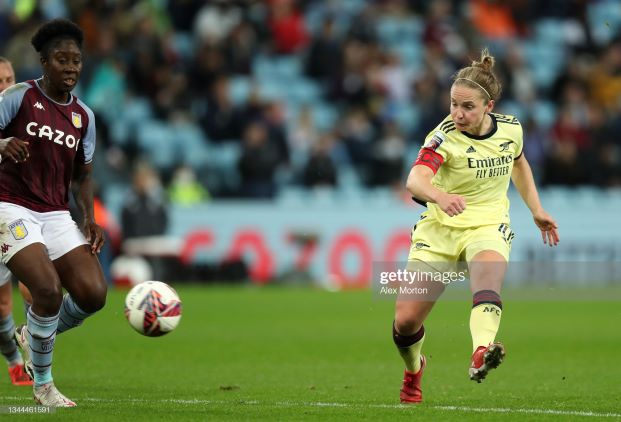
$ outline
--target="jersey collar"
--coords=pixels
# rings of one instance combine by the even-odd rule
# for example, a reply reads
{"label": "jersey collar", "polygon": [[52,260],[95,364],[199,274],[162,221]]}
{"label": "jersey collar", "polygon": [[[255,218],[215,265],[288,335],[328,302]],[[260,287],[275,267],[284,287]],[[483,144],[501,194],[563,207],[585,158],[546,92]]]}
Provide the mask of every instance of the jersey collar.
{"label": "jersey collar", "polygon": [[34,80],[34,81],[38,90],[50,101],[56,104],[64,106],[69,105],[73,102],[74,97],[73,97],[72,93],[69,93],[69,98],[68,102],[65,103],[61,103],[54,100],[48,96],[40,85],[40,81],[42,81],[42,78],[41,78]]}
{"label": "jersey collar", "polygon": [[496,119],[494,115],[490,113],[487,114],[491,117],[492,123],[492,130],[488,133],[484,135],[474,135],[467,132],[460,132],[464,135],[469,138],[476,140],[483,140],[487,139],[491,137],[496,133],[498,128]]}

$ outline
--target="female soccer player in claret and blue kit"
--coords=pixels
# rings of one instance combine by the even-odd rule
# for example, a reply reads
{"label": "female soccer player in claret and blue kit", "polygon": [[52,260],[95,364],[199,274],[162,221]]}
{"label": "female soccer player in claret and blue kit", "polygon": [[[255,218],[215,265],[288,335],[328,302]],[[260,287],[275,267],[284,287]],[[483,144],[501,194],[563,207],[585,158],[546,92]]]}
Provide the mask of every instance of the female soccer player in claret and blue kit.
{"label": "female soccer player in claret and blue kit", "polygon": [[[25,370],[24,362],[14,338],[15,325],[12,313],[13,309],[12,290],[12,284],[10,278],[10,274],[7,274],[7,280],[0,280],[0,351],[4,357],[7,363],[10,380],[13,385],[20,386],[30,386],[34,383]],[[11,63],[7,58],[0,56],[0,93],[11,86],[15,85],[15,74]],[[30,306],[31,300],[30,294],[23,284],[19,282],[19,287],[24,299],[24,304],[26,309]]]}
{"label": "female soccer player in claret and blue kit", "polygon": [[[32,45],[39,54],[43,74],[41,78],[16,84],[0,94],[0,241],[0,283],[6,283],[11,272],[26,285],[32,296],[32,304],[27,313],[27,324],[16,329],[15,336],[26,357],[25,367],[32,377],[35,401],[45,406],[72,407],[75,403],[63,395],[54,385],[51,369],[56,334],[78,326],[89,316],[103,307],[106,299],[107,286],[97,256],[104,242],[103,229],[95,223],[93,212],[92,162],[95,146],[95,122],[93,113],[84,103],[71,94],[78,81],[82,68],[82,30],[69,20],[58,19],[43,24],[32,37]],[[70,185],[74,186],[76,201],[85,217],[81,231],[69,214],[69,197]],[[63,287],[68,292],[63,297]]]}
{"label": "female soccer player in claret and blue kit", "polygon": [[[542,207],[530,167],[524,155],[522,127],[515,117],[491,112],[501,94],[501,85],[493,72],[494,58],[484,49],[480,59],[455,73],[450,93],[450,114],[427,136],[407,179],[407,189],[417,201],[426,203],[428,207],[413,229],[408,264],[408,270],[429,274],[460,263],[467,265],[473,297],[470,322],[473,349],[469,370],[469,378],[479,383],[504,360],[505,347],[495,340],[502,314],[501,287],[509,259],[513,233],[510,227],[508,189],[511,180],[529,209],[545,243],[554,246],[560,241],[556,222]],[[398,296],[392,331],[394,342],[405,364],[405,372],[400,397],[401,403],[420,403],[423,399],[421,383],[427,360],[421,351],[425,336],[424,322],[446,285],[435,280],[422,278],[417,282],[432,293],[424,297],[416,297],[403,293]]]}

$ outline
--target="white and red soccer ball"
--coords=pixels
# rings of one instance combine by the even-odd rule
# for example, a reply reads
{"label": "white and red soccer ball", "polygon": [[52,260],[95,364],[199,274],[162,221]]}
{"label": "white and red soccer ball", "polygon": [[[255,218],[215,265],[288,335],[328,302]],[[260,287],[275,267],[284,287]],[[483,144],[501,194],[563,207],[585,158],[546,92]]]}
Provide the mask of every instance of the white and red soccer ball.
{"label": "white and red soccer ball", "polygon": [[179,323],[182,312],[182,303],[176,291],[166,283],[155,281],[145,281],[134,286],[127,295],[125,301],[125,315],[131,326],[139,333],[149,337],[155,337],[164,335],[174,330]]}

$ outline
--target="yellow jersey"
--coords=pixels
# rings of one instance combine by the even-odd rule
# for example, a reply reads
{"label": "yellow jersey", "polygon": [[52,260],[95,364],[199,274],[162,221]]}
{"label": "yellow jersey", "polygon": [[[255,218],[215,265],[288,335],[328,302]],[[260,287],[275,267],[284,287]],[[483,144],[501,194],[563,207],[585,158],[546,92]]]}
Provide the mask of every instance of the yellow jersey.
{"label": "yellow jersey", "polygon": [[522,156],[523,142],[523,131],[519,122],[514,116],[490,113],[493,126],[491,132],[481,137],[457,130],[450,115],[429,133],[422,148],[431,149],[443,157],[443,162],[431,182],[439,189],[448,193],[463,195],[467,208],[459,215],[451,217],[444,213],[436,203],[429,203],[425,215],[447,226],[460,227],[473,227],[491,224],[509,223],[509,201],[507,196],[514,160]]}

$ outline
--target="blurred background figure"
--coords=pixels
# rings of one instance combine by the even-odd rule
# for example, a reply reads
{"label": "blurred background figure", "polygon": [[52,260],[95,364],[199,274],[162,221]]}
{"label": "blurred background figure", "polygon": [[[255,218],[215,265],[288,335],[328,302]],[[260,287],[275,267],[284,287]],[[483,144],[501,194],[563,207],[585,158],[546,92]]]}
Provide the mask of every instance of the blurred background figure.
{"label": "blurred background figure", "polygon": [[257,121],[248,125],[244,133],[241,156],[238,163],[238,167],[241,178],[241,196],[245,198],[266,199],[273,198],[276,193],[276,186],[274,176],[275,170],[279,163],[279,153],[277,145],[270,136],[270,132],[264,123]]}
{"label": "blurred background figure", "polygon": [[7,59],[1,56],[0,57],[0,92],[4,91],[8,87],[13,85],[16,83],[15,78],[15,74],[11,62]]}
{"label": "blurred background figure", "polygon": [[146,163],[141,163],[137,165],[133,175],[133,180],[132,189],[123,204],[121,216],[121,228],[124,239],[128,239],[140,237],[161,235],[166,233],[168,224],[168,210],[165,202],[159,177],[152,167]]}

